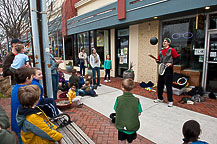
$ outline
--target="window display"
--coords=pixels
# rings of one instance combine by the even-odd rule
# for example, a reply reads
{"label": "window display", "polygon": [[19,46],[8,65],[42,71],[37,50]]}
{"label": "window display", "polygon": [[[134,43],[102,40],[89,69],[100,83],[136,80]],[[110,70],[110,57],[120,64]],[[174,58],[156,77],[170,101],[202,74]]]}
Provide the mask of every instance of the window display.
{"label": "window display", "polygon": [[162,24],[162,31],[163,35],[162,38],[168,37],[172,39],[171,47],[175,48],[180,56],[181,63],[180,61],[180,63],[182,70],[186,69],[191,70],[202,71],[203,64],[203,60],[205,40],[205,30],[197,29],[196,28],[196,17],[190,17],[192,18],[187,18],[183,19],[170,21],[164,22]]}

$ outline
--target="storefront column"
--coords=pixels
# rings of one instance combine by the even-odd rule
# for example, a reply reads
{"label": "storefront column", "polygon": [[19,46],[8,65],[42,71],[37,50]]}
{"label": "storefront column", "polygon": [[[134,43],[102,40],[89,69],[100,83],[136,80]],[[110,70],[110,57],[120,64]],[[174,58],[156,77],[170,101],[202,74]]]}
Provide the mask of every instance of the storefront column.
{"label": "storefront column", "polygon": [[112,64],[112,70],[114,71],[111,71],[111,76],[114,77],[115,77],[115,29],[110,29],[110,46],[111,54],[110,52],[111,56]]}
{"label": "storefront column", "polygon": [[138,23],[137,25],[131,25],[129,28],[129,67],[131,62],[134,65],[133,68],[135,76],[134,80],[137,82],[138,82],[138,76],[139,72],[138,74],[139,68],[138,70],[139,66],[139,48],[138,50],[139,46],[139,40],[138,42],[139,36],[139,27]]}
{"label": "storefront column", "polygon": [[150,42],[150,38],[153,37],[157,37],[159,40],[160,36],[160,21],[156,20],[156,21],[147,22],[140,24],[139,23],[139,28],[138,41],[138,59],[138,82],[144,81],[145,82],[151,81],[156,84],[157,83],[158,71],[158,66],[155,61],[155,60],[149,57],[148,55],[149,53],[157,57],[159,53],[159,46],[160,42],[159,41],[157,45],[151,45]]}

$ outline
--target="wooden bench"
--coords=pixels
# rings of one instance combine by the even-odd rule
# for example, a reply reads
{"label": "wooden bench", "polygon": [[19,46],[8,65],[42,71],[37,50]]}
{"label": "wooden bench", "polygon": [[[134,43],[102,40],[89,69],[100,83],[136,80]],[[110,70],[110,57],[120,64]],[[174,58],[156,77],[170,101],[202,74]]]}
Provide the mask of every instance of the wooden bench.
{"label": "wooden bench", "polygon": [[70,120],[70,116],[66,114],[61,114],[53,118],[52,119],[51,121],[56,125],[58,126],[57,131],[61,133],[63,136],[62,140],[62,144],[95,144],[78,126],[73,122]]}

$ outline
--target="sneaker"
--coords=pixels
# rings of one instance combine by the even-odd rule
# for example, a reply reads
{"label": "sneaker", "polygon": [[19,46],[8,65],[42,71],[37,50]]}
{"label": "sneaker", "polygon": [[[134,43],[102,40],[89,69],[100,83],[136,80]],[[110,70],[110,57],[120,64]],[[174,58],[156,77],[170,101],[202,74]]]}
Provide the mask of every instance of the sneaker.
{"label": "sneaker", "polygon": [[104,82],[109,82],[106,80],[104,80]]}
{"label": "sneaker", "polygon": [[108,82],[111,82],[111,80],[108,80]]}
{"label": "sneaker", "polygon": [[101,86],[101,84],[100,84],[96,86]]}
{"label": "sneaker", "polygon": [[187,100],[187,104],[192,104],[193,106],[194,102],[190,100],[189,100]]}
{"label": "sneaker", "polygon": [[172,107],[173,106],[173,102],[168,102],[168,107]]}
{"label": "sneaker", "polygon": [[83,103],[77,106],[78,108],[82,108],[83,107]]}
{"label": "sneaker", "polygon": [[99,95],[97,94],[96,94],[92,97],[97,97]]}
{"label": "sneaker", "polygon": [[97,85],[93,85],[93,89],[97,89]]}
{"label": "sneaker", "polygon": [[153,103],[163,103],[163,100],[157,99],[153,101],[155,102]]}

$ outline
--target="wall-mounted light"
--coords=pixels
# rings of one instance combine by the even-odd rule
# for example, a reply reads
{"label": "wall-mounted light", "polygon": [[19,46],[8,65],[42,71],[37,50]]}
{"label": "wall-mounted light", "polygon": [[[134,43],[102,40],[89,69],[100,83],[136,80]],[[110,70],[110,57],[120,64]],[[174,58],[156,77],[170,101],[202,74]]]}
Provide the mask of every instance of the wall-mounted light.
{"label": "wall-mounted light", "polygon": [[158,17],[154,17],[154,19],[158,19]]}
{"label": "wall-mounted light", "polygon": [[207,10],[209,10],[211,8],[207,6],[207,7],[204,8]]}

